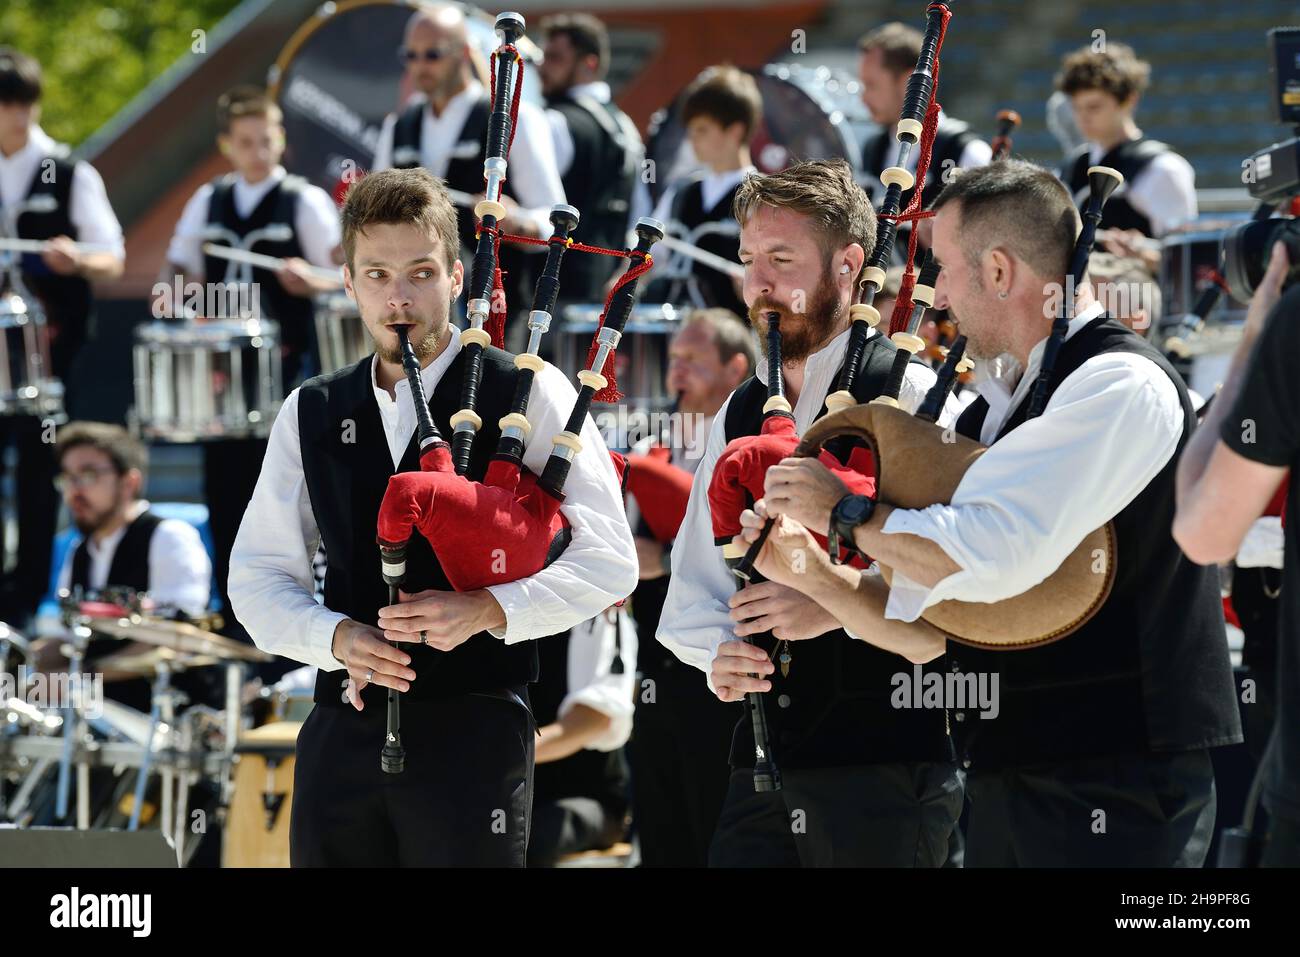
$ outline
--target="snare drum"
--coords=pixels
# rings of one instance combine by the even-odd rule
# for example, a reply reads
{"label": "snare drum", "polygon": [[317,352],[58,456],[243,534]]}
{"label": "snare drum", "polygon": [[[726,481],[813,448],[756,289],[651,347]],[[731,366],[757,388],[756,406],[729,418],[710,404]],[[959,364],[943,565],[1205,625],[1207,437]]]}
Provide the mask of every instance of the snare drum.
{"label": "snare drum", "polygon": [[156,441],[179,442],[265,437],[284,398],[277,322],[249,318],[185,322],[153,322],[136,328],[134,351],[135,405],[128,416],[135,431],[143,438]]}
{"label": "snare drum", "polygon": [[315,321],[321,373],[328,373],[353,365],[372,354],[374,347],[373,340],[360,317],[356,302],[344,294],[335,294],[317,298],[315,313]]}
{"label": "snare drum", "polygon": [[48,331],[42,311],[14,292],[0,294],[0,415],[34,415],[40,417],[53,417],[57,424],[65,421],[62,383],[52,375]]}
{"label": "snare drum", "polygon": [[[691,312],[667,303],[641,303],[634,306],[624,329],[624,336],[615,355],[615,372],[619,390],[625,394],[624,404],[659,410],[668,408],[672,401],[665,390],[669,342]],[[591,341],[598,327],[603,304],[574,304],[563,309],[563,321],[556,333],[556,363],[568,376],[573,376],[585,363]]]}

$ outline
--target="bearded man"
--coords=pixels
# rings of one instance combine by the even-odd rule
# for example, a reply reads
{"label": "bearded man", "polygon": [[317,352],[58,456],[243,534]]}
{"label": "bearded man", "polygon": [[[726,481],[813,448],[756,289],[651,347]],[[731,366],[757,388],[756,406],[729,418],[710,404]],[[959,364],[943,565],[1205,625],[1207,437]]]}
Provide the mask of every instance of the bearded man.
{"label": "bearded man", "polygon": [[[766,354],[752,377],[733,392],[716,416],[672,555],[672,577],[657,637],[685,663],[698,667],[721,701],[739,701],[749,690],[765,694],[770,742],[781,770],[783,789],[756,794],[753,787],[754,743],[748,714],[737,723],[730,756],[731,782],[710,851],[710,866],[942,866],[963,801],[962,775],[955,764],[943,708],[897,708],[890,702],[900,674],[912,676],[912,662],[849,635],[834,616],[795,589],[769,581],[750,585],[738,592],[714,539],[707,494],[715,464],[730,440],[760,433],[769,373]],[[765,349],[769,316],[779,319],[785,392],[800,434],[825,412],[825,399],[840,379],[849,337],[849,306],[876,234],[876,216],[845,162],[803,162],[773,175],[747,177],[737,192],[733,210],[741,228],[739,257],[745,269],[743,298]],[[879,331],[872,331],[853,390],[860,403],[880,394],[895,348]],[[913,412],[936,377],[927,367],[910,364],[899,399],[901,407]]]}

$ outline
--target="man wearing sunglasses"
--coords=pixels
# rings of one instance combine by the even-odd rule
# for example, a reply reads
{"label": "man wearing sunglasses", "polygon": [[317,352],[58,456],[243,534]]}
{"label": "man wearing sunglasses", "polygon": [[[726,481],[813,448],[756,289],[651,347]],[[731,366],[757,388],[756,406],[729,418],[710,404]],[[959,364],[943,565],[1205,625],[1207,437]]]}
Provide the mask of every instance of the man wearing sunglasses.
{"label": "man wearing sunglasses", "polygon": [[[406,67],[405,81],[418,96],[398,112],[389,115],[381,129],[372,170],[422,167],[446,181],[448,188],[479,197],[483,194],[486,133],[492,106],[470,47],[463,11],[449,4],[425,4],[409,19],[399,57]],[[548,215],[553,205],[567,201],[557,167],[551,130],[543,110],[521,101],[502,199],[508,214],[501,224],[504,232],[546,238],[552,233]],[[528,308],[532,284],[526,276],[531,253],[542,248],[502,245],[502,268],[508,276],[506,294],[512,309]],[[475,249],[475,220],[471,207],[457,207],[459,233],[463,249]]]}

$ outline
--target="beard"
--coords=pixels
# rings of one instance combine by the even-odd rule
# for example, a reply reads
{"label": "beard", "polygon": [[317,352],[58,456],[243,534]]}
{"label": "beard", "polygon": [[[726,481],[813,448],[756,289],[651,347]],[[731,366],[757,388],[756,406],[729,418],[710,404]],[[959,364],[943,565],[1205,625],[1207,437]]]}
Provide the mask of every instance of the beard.
{"label": "beard", "polygon": [[827,270],[822,273],[803,313],[796,313],[786,305],[761,295],[750,308],[749,317],[752,327],[760,333],[760,345],[765,358],[767,355],[767,313],[777,313],[781,335],[781,353],[783,362],[802,361],[831,338],[843,311],[839,291]]}
{"label": "beard", "polygon": [[79,517],[77,513],[72,513],[72,522],[84,539],[108,525],[115,515],[116,509],[113,505],[98,511],[88,511],[82,512]]}
{"label": "beard", "polygon": [[[380,322],[380,326],[385,329],[393,325],[404,324],[408,326],[408,339],[416,357],[421,363],[437,351],[443,333],[448,328],[446,323],[423,322],[409,313],[388,313]],[[390,346],[380,340],[373,331],[372,338],[377,353],[383,362],[400,365],[404,356],[399,341],[396,346]]]}

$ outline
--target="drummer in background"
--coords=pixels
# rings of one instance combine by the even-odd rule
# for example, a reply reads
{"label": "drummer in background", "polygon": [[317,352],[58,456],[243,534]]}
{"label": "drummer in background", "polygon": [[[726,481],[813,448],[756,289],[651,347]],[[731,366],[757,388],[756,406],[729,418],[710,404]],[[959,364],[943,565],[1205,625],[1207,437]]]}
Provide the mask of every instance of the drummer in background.
{"label": "drummer in background", "polygon": [[[630,604],[638,638],[636,662],[637,680],[633,737],[628,749],[634,814],[643,867],[704,867],[731,776],[726,761],[738,715],[737,705],[720,702],[688,667],[655,638],[669,585],[673,541],[657,541],[642,514],[641,504],[629,494],[628,511],[639,561],[639,580]],[[701,461],[714,418],[730,393],[753,373],[757,351],[754,333],[742,319],[722,308],[692,311],[669,345],[667,392],[676,398],[676,420],[681,425],[638,444],[632,451],[646,455],[654,445],[668,447],[670,462],[694,475]]]}
{"label": "drummer in background", "polygon": [[[286,147],[281,111],[261,88],[245,86],[232,89],[218,99],[218,146],[235,170],[201,186],[186,204],[169,246],[159,285],[167,290],[156,314],[173,315],[179,305],[170,302],[174,281],[206,283],[210,296],[216,283],[226,283],[226,295],[234,300],[241,293],[234,281],[239,265],[202,252],[208,225],[218,225],[242,237],[273,224],[289,225],[292,234],[288,240],[254,242],[252,251],[285,259],[286,265],[277,272],[253,268],[253,289],[263,317],[279,323],[283,382],[286,393],[315,372],[313,295],[340,287],[312,276],[308,265],[332,269],[342,262],[341,229],[337,206],[326,192],[287,172],[280,162]],[[251,498],[266,447],[266,439],[223,438],[204,444],[204,480],[226,628],[236,637],[246,638],[230,607],[226,587],[230,552],[244,511]]]}
{"label": "drummer in background", "polygon": [[[604,23],[588,13],[554,15],[541,23],[545,55],[539,71],[553,137],[556,160],[567,202],[579,210],[582,218],[575,236],[584,243],[622,249],[630,206],[645,150],[635,123],[613,103],[610,87],[604,80],[610,62],[609,39]],[[589,302],[603,298],[603,288],[615,270],[616,259],[604,256],[585,256],[566,261],[560,295],[569,300]]]}
{"label": "drummer in background", "polygon": [[[487,124],[492,108],[488,91],[475,75],[464,13],[458,4],[421,4],[408,22],[400,55],[406,65],[406,79],[421,96],[386,118],[378,139],[371,170],[422,167],[446,182],[447,188],[483,198]],[[556,162],[554,139],[544,112],[529,102],[521,101],[501,200],[508,214],[499,224],[504,233],[546,238],[551,235],[550,208],[567,201]],[[507,301],[512,310],[526,309],[532,293],[530,260],[545,247],[525,247],[503,243],[500,249]],[[463,255],[476,247],[475,218],[469,206],[456,207]],[[527,335],[523,323],[507,323],[507,335]]]}
{"label": "drummer in background", "polygon": [[1103,52],[1086,47],[1066,55],[1056,79],[1057,89],[1069,97],[1079,129],[1087,141],[1069,157],[1059,173],[1082,209],[1087,196],[1087,169],[1095,164],[1115,168],[1126,180],[1105,204],[1101,228],[1114,231],[1108,236],[1099,232],[1098,238],[1109,252],[1142,259],[1153,273],[1159,272],[1160,251],[1140,244],[1141,237],[1158,238],[1198,217],[1194,170],[1187,160],[1162,142],[1146,138],[1133,120],[1139,99],[1149,83],[1151,64],[1138,59],[1130,46],[1109,42]]}
{"label": "drummer in background", "polygon": [[[896,129],[904,103],[909,80],[921,54],[924,38],[921,32],[901,22],[889,22],[863,35],[858,42],[858,62],[862,101],[880,129],[865,139],[861,182],[878,208],[884,197],[884,187],[879,178],[879,173],[894,162],[897,146]],[[975,168],[992,162],[992,149],[967,124],[940,111],[930,166],[922,196],[922,208],[929,208],[943,188],[950,170]],[[900,226],[894,248],[896,254],[906,253],[909,230]],[[927,246],[931,221],[923,219],[919,227],[921,243]],[[915,175],[919,152],[914,149],[908,156],[906,168]],[[900,208],[906,208],[914,193],[914,189],[903,192]]]}
{"label": "drummer in background", "polygon": [[[739,266],[739,229],[731,212],[735,195],[743,178],[756,171],[748,150],[763,114],[763,102],[754,78],[731,64],[707,68],[693,82],[684,95],[681,119],[694,155],[704,170],[686,183],[668,187],[656,205],[653,216],[667,226],[670,235],[687,240]],[[692,265],[689,292],[694,307],[720,307],[741,316],[749,314],[740,292],[740,281],[697,261]]]}
{"label": "drummer in background", "polygon": [[[183,520],[161,518],[149,510],[150,502],[141,498],[148,459],[146,447],[119,425],[96,422],[72,422],[60,429],[54,452],[59,468],[57,483],[81,541],[66,554],[58,575],[58,588],[102,595],[108,588],[121,588],[148,595],[157,609],[177,610],[190,617],[202,616],[209,608],[212,566],[197,529]],[[107,682],[108,696],[146,712],[150,706],[147,682]],[[63,666],[57,650],[62,638],[40,638],[38,664],[47,670]],[[95,638],[88,658],[119,650],[145,651],[147,646],[130,644],[124,639]]]}
{"label": "drummer in background", "polygon": [[[43,75],[37,60],[9,47],[0,47],[0,207],[7,210],[37,195],[52,196],[57,206],[52,212],[21,214],[16,225],[19,238],[50,240],[42,254],[22,256],[21,282],[43,307],[50,330],[52,372],[63,382],[66,405],[75,407],[81,397],[70,369],[86,338],[93,305],[92,281],[118,278],[124,269],[124,249],[121,229],[109,203],[101,177],[90,164],[70,158],[68,147],[51,139],[39,125]],[[0,621],[23,624],[34,612],[47,587],[59,500],[52,484],[55,466],[51,443],[42,442],[42,422],[36,416],[4,416],[0,418],[0,477],[2,481],[6,446],[14,444],[18,457],[16,482],[18,525],[17,564],[0,589]],[[0,572],[13,547],[0,527]],[[79,251],[74,242],[106,247],[100,251]]]}

